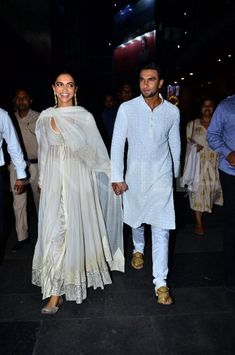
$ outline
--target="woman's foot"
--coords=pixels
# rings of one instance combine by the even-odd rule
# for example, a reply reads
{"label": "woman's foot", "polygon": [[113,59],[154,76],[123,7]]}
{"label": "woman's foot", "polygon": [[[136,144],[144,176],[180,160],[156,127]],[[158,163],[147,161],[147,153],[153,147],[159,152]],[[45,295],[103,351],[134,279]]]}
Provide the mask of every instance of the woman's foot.
{"label": "woman's foot", "polygon": [[58,312],[60,306],[63,302],[63,300],[62,296],[51,296],[51,297],[48,302],[46,306],[41,309],[41,313],[50,315],[55,314]]}
{"label": "woman's foot", "polygon": [[194,228],[194,232],[196,235],[203,236],[204,234],[204,229],[202,225],[196,225],[195,230]]}

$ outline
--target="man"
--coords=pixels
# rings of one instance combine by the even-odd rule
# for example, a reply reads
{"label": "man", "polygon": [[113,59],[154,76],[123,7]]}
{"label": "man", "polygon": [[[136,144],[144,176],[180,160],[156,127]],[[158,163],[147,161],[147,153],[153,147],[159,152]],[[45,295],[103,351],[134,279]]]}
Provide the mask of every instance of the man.
{"label": "man", "polygon": [[212,119],[208,128],[207,135],[208,143],[211,149],[212,149],[220,154],[219,167],[220,179],[222,187],[224,202],[224,250],[225,281],[225,285],[228,290],[235,292],[235,95],[234,95],[221,101],[217,107],[212,117]]}
{"label": "man", "polygon": [[[178,107],[164,100],[159,92],[163,85],[164,81],[161,76],[161,69],[154,62],[141,67],[139,78],[140,96],[120,105],[115,123],[111,151],[111,176],[114,192],[118,195],[123,194],[124,222],[132,227],[132,235],[134,247],[131,264],[134,269],[143,269],[144,261],[144,224],[151,224],[152,238],[153,282],[155,286],[155,291],[159,303],[168,305],[174,303],[167,286],[169,229],[175,229],[175,216],[173,200],[173,188],[172,159],[173,161],[175,177],[178,175],[180,163],[180,142],[179,123],[180,117]],[[127,171],[124,177],[123,153],[126,138],[128,142]]]}
{"label": "man", "polygon": [[18,138],[11,120],[7,112],[0,108],[0,236],[3,232],[4,227],[3,204],[3,187],[2,170],[5,164],[3,150],[2,151],[3,138],[7,144],[7,149],[9,153],[15,170],[16,178],[13,188],[15,194],[18,195],[22,194],[25,190],[26,176],[25,170],[26,164],[24,160],[22,151],[19,143]]}
{"label": "man", "polygon": [[119,88],[117,94],[118,99],[120,104],[127,101],[131,100],[134,96],[133,89],[131,84],[126,82],[127,83],[122,83]]}
{"label": "man", "polygon": [[[36,122],[39,116],[38,112],[34,111],[30,108],[32,103],[29,93],[25,89],[17,90],[13,101],[15,110],[14,117],[12,116],[14,126],[18,134],[25,160],[26,160],[29,177],[29,181],[32,191],[36,209],[38,212],[39,198],[39,194],[37,182],[38,182],[38,149],[35,131]],[[23,248],[25,244],[29,242],[28,232],[27,211],[27,190],[21,195],[15,193],[13,189],[13,205],[15,217],[17,237],[18,241],[11,251],[15,252],[18,250]],[[16,178],[12,162],[9,167],[11,186],[13,186]]]}
{"label": "man", "polygon": [[101,113],[101,118],[103,123],[104,129],[104,140],[106,144],[107,149],[110,155],[110,150],[112,137],[114,124],[116,117],[118,106],[116,102],[115,98],[111,93],[105,95],[103,105],[104,103],[104,108]]}

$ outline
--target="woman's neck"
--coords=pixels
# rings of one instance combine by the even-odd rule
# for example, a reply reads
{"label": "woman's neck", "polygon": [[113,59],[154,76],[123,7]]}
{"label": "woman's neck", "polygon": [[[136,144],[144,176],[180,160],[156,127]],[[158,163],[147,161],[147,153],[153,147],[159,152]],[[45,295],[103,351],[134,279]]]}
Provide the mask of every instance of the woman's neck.
{"label": "woman's neck", "polygon": [[202,116],[200,119],[200,121],[201,125],[205,127],[206,128],[208,128],[209,124],[211,120],[211,116]]}

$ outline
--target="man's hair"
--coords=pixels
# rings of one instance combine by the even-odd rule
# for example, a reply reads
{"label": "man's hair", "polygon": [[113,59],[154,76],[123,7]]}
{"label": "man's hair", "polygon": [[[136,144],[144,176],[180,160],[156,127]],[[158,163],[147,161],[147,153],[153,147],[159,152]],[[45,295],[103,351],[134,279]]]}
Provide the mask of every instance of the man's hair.
{"label": "man's hair", "polygon": [[20,87],[20,88],[15,90],[14,98],[15,100],[15,98],[20,91],[24,91],[27,95],[29,98],[30,100],[31,98],[31,96],[28,89]]}
{"label": "man's hair", "polygon": [[158,73],[159,79],[162,79],[163,77],[163,70],[159,63],[153,62],[146,62],[142,64],[141,64],[139,69],[139,73],[143,70],[156,70]]}

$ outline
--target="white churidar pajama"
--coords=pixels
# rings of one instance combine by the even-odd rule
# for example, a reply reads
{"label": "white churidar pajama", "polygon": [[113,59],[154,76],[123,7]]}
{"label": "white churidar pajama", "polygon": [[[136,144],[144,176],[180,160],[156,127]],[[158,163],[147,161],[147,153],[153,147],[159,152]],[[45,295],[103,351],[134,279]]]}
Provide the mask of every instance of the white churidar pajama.
{"label": "white churidar pajama", "polygon": [[[166,286],[166,282],[168,271],[168,252],[169,234],[169,230],[165,229],[161,229],[157,227],[151,226],[152,236],[152,258],[153,262],[152,269],[153,278],[153,283],[156,289],[162,286]],[[144,227],[143,225],[137,228],[132,228],[132,235],[134,247],[133,253],[139,252],[144,254],[145,241],[144,234]]]}

